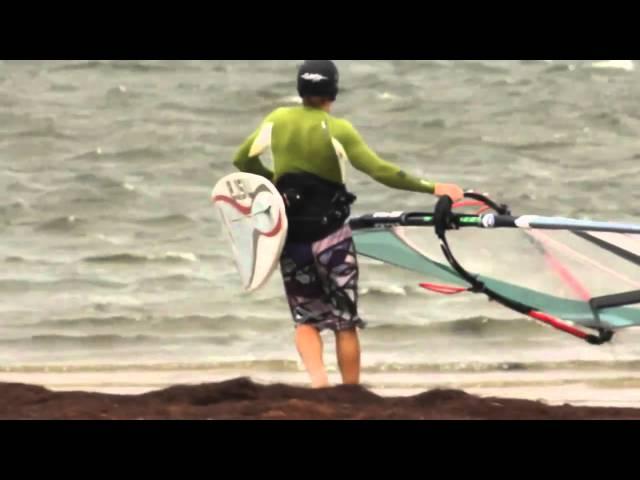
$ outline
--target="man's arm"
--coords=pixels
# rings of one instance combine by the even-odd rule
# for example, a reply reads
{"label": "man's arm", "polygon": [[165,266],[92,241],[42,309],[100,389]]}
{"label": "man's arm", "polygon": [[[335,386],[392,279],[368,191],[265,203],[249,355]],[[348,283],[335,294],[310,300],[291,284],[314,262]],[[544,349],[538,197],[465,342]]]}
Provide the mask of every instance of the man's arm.
{"label": "man's arm", "polygon": [[258,129],[245,140],[238,150],[234,158],[233,165],[239,170],[246,173],[250,173],[262,176],[266,178],[271,182],[274,178],[274,174],[271,170],[264,166],[259,156],[260,155],[250,156],[251,150],[263,127],[262,124]]}
{"label": "man's arm", "polygon": [[345,121],[337,137],[342,144],[351,163],[356,169],[366,174],[378,182],[389,187],[397,189],[431,194],[435,194],[436,190],[436,184],[432,182],[411,176],[395,165],[380,158],[369,148],[360,135],[351,124]]}

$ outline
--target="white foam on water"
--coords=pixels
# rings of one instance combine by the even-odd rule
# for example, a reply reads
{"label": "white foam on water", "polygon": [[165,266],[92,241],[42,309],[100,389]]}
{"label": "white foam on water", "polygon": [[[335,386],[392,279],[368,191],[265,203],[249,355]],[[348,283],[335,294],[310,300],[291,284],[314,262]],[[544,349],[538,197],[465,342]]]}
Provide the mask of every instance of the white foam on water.
{"label": "white foam on water", "polygon": [[191,262],[196,262],[198,261],[198,257],[193,253],[189,252],[166,252],[165,257],[166,258],[175,258],[185,260]]}
{"label": "white foam on water", "polygon": [[377,98],[383,100],[396,100],[400,99],[400,97],[394,94],[388,92],[384,92],[382,93],[377,95]]}
{"label": "white foam on water", "polygon": [[594,62],[591,66],[598,69],[615,69],[627,71],[635,71],[635,66],[632,60],[605,60],[607,61]]}
{"label": "white foam on water", "polygon": [[132,307],[144,305],[143,301],[137,298],[131,296],[121,295],[114,295],[96,294],[87,296],[79,294],[62,294],[61,297],[71,299],[77,298],[86,301],[83,303],[90,303],[94,305],[103,305],[125,307]]}
{"label": "white foam on water", "polygon": [[302,100],[300,97],[296,96],[288,96],[280,99],[280,101],[281,101],[285,103],[302,104]]}
{"label": "white foam on water", "polygon": [[361,294],[364,295],[371,293],[379,293],[392,295],[405,296],[407,295],[405,288],[399,285],[388,284],[384,284],[380,283],[376,284],[372,283],[367,287],[363,287],[360,291]]}

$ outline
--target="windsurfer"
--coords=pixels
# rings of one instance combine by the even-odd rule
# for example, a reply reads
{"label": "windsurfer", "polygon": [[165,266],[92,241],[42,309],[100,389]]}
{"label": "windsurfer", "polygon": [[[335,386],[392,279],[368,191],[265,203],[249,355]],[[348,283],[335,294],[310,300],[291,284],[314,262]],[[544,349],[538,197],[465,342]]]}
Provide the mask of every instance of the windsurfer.
{"label": "windsurfer", "polygon": [[[355,196],[345,189],[347,163],[384,185],[395,189],[451,197],[455,202],[463,197],[463,190],[458,185],[434,183],[412,176],[396,166],[378,157],[366,144],[351,123],[329,114],[338,94],[339,74],[334,62],[326,60],[308,60],[299,68],[297,79],[298,92],[303,100],[302,107],[279,108],[267,116],[256,131],[245,140],[235,156],[234,165],[243,172],[261,175],[274,183],[285,199],[289,221],[289,234],[281,259],[281,269],[288,301],[296,327],[295,341],[300,356],[311,378],[312,387],[327,387],[329,382],[324,363],[321,331],[330,330],[335,333],[338,364],[344,384],[360,383],[361,348],[357,329],[366,326],[358,313],[358,264],[351,230],[346,222]],[[264,166],[259,157],[270,147],[274,164],[274,172]]]}

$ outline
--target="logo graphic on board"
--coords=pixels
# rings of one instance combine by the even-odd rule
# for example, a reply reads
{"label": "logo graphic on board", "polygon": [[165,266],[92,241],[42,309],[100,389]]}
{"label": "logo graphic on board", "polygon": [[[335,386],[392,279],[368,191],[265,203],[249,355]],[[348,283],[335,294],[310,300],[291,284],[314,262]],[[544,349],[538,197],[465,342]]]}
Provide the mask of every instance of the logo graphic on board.
{"label": "logo graphic on board", "polygon": [[273,184],[266,179],[256,175],[241,173],[228,175],[218,182],[212,193],[212,200],[219,212],[226,232],[231,243],[233,255],[241,277],[244,288],[249,291],[255,290],[264,284],[277,266],[287,233],[288,226],[283,199]]}

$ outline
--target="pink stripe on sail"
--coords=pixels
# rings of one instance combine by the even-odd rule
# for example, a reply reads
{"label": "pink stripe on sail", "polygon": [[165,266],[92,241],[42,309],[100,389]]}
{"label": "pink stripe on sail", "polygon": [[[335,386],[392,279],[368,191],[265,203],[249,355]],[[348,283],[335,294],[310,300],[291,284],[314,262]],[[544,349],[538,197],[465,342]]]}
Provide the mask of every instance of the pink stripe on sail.
{"label": "pink stripe on sail", "polygon": [[[570,272],[568,268],[564,265],[554,256],[545,249],[545,259],[556,272],[563,280],[581,299],[586,301],[590,300],[592,296],[583,284]],[[538,240],[539,242],[544,243],[539,232],[526,232]]]}
{"label": "pink stripe on sail", "polygon": [[552,244],[577,259],[601,270],[623,281],[636,288],[640,288],[640,283],[637,282],[595,261],[584,255],[583,255],[571,248],[541,232],[533,231],[527,231],[528,234],[544,243],[544,242]]}

